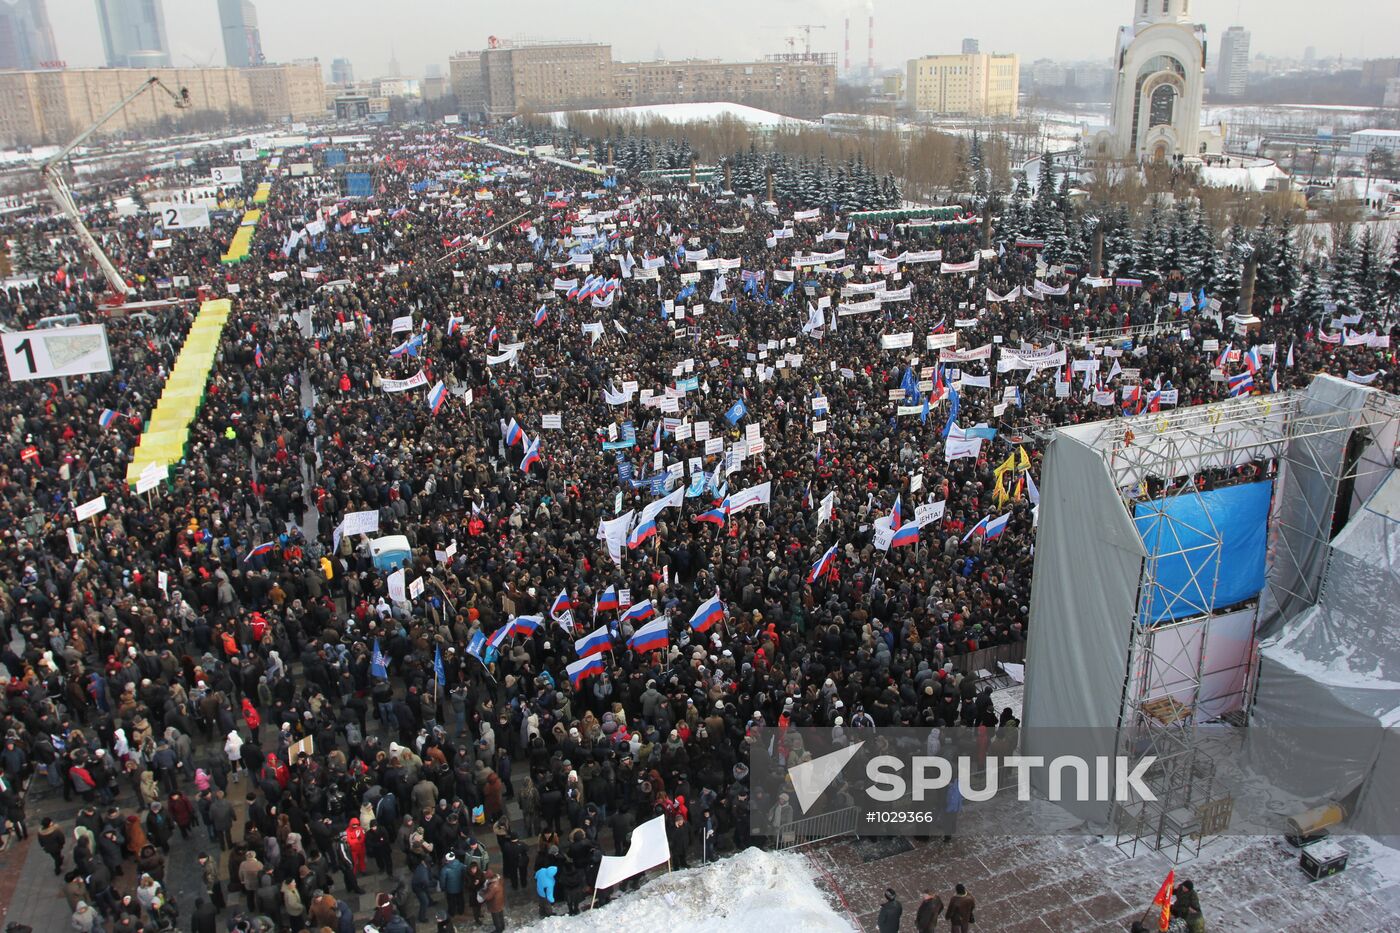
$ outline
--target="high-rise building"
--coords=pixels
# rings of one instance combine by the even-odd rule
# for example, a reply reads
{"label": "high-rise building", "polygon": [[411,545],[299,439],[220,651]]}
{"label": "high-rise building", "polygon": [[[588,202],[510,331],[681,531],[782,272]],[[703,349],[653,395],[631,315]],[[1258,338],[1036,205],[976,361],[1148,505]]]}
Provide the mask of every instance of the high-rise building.
{"label": "high-rise building", "polygon": [[609,106],[614,99],[611,45],[590,43],[542,43],[538,44],[490,48],[480,53],[487,111],[492,116],[586,107]]}
{"label": "high-rise building", "polygon": [[1019,88],[1019,57],[1014,54],[979,53],[972,54],[928,56],[909,60],[906,67],[905,97],[908,105],[913,111],[976,116],[1014,116],[1017,111]]}
{"label": "high-rise building", "polygon": [[803,117],[817,117],[831,110],[836,88],[836,56],[778,56],[762,61],[736,62],[712,60],[613,62],[612,83],[616,106],[696,102],[728,101]]}
{"label": "high-rise building", "polygon": [[331,83],[335,85],[349,85],[354,83],[354,75],[353,66],[350,60],[346,58],[335,58],[331,64]]}
{"label": "high-rise building", "polygon": [[46,6],[46,0],[0,0],[0,70],[51,67],[57,63],[58,57]]}
{"label": "high-rise building", "polygon": [[108,67],[129,67],[136,68],[171,67],[171,58],[161,0],[96,0],[99,23]]}
{"label": "high-rise building", "polygon": [[976,54],[980,52],[980,43],[978,39],[974,38],[963,38],[961,46],[961,53],[964,55]]}
{"label": "high-rise building", "polygon": [[218,0],[218,5],[226,62],[229,67],[246,67],[263,64],[264,60],[257,21],[256,9],[251,0]]}
{"label": "high-rise building", "polygon": [[1217,67],[1216,93],[1226,97],[1236,98],[1243,95],[1248,84],[1250,33],[1241,26],[1231,26],[1223,33]]}

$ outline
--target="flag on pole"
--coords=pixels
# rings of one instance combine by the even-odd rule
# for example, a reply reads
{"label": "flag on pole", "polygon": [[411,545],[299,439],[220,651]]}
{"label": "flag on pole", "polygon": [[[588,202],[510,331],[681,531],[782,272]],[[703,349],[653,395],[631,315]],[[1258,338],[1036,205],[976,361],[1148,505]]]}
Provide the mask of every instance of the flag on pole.
{"label": "flag on pole", "polygon": [[499,652],[503,644],[514,635],[515,627],[515,622],[512,620],[494,631],[488,639],[487,644]]}
{"label": "flag on pole", "polygon": [[254,361],[257,368],[261,368],[264,366],[265,358],[260,344],[258,344],[255,349],[255,354]]}
{"label": "flag on pole", "polygon": [[447,682],[444,668],[441,645],[437,645],[435,650],[434,665],[434,672],[437,684],[445,686]]}
{"label": "flag on pole", "polygon": [[511,447],[524,438],[523,431],[514,417],[507,427],[505,433],[505,442],[507,447]]}
{"label": "flag on pole", "polygon": [[837,551],[837,547],[834,543],[813,565],[807,577],[807,582],[814,582],[826,573],[834,572]]}
{"label": "flag on pole", "polygon": [[573,623],[571,603],[566,589],[562,589],[551,605],[550,613],[552,619],[567,631],[573,631]]}
{"label": "flag on pole", "polygon": [[110,427],[117,419],[119,415],[116,411],[104,408],[99,417],[99,426],[104,429]]}
{"label": "flag on pole", "polygon": [[1246,371],[1228,378],[1228,397],[1236,397],[1251,393],[1255,386],[1252,372]]}
{"label": "flag on pole", "polygon": [[657,534],[657,526],[653,518],[639,524],[629,535],[627,545],[630,550],[634,550],[650,538]]}
{"label": "flag on pole", "polygon": [[889,517],[890,521],[890,527],[892,531],[898,531],[902,525],[901,510],[901,496],[897,494],[896,500],[893,506]]}
{"label": "flag on pole", "polygon": [[669,617],[663,616],[652,621],[638,628],[627,642],[629,649],[640,654],[644,654],[657,650],[662,650],[667,647],[669,638]]}
{"label": "flag on pole", "polygon": [[985,540],[991,540],[999,536],[1005,529],[1009,521],[1010,514],[1009,512],[987,522],[985,526]]}
{"label": "flag on pole", "polygon": [[535,313],[533,319],[533,326],[537,328],[543,324],[547,318],[546,306],[543,303]]}
{"label": "flag on pole", "polygon": [[606,668],[600,655],[592,655],[580,659],[566,666],[566,670],[572,686],[577,689],[587,677],[602,674]]}
{"label": "flag on pole", "polygon": [[443,381],[439,380],[428,395],[427,401],[431,414],[435,416],[438,412],[448,394]]}
{"label": "flag on pole", "polygon": [[601,594],[595,603],[595,615],[597,611],[617,610],[620,604],[618,595],[613,585],[609,585],[605,591]]}
{"label": "flag on pole", "polygon": [[654,617],[656,612],[651,601],[648,599],[632,605],[619,617],[619,623],[629,621],[643,622]]}
{"label": "flag on pole", "polygon": [[387,656],[382,652],[379,640],[377,637],[374,642],[371,658],[371,672],[372,676],[383,679],[387,678],[388,674],[387,670],[388,660]]}
{"label": "flag on pole", "polygon": [[1294,364],[1294,342],[1290,342],[1290,345],[1285,364],[1286,368],[1292,368]]}
{"label": "flag on pole", "polygon": [[512,620],[516,633],[527,636],[532,635],[539,627],[543,621],[543,617],[539,615],[526,615],[522,616],[517,616]]}
{"label": "flag on pole", "polygon": [[610,650],[611,644],[608,628],[605,624],[575,642],[575,649],[578,656],[584,658]]}
{"label": "flag on pole", "polygon": [[910,522],[905,524],[896,530],[890,542],[890,548],[914,545],[918,543],[920,528],[918,524]]}
{"label": "flag on pole", "polygon": [[529,442],[526,449],[525,455],[521,463],[521,471],[528,474],[529,470],[532,465],[541,461],[539,448],[540,444],[540,438],[538,435],[534,440]]}
{"label": "flag on pole", "polygon": [[1152,902],[1154,906],[1160,907],[1159,921],[1158,926],[1159,931],[1166,931],[1170,928],[1172,899],[1174,888],[1174,870],[1169,870],[1168,874]]}
{"label": "flag on pole", "polygon": [[970,529],[967,532],[961,540],[963,544],[976,534],[986,530],[988,523],[988,519],[985,515],[979,522]]}
{"label": "flag on pole", "polygon": [[718,592],[700,605],[692,616],[689,623],[693,631],[704,632],[723,619],[725,608],[720,599]]}
{"label": "flag on pole", "polygon": [[269,553],[274,550],[276,542],[270,540],[257,545],[246,555],[243,561],[245,563],[258,556]]}

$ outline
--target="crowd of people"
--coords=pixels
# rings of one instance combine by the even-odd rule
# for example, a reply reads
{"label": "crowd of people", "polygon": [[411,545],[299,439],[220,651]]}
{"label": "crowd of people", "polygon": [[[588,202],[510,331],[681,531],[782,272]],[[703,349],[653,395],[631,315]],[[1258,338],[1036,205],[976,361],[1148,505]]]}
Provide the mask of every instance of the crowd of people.
{"label": "crowd of people", "polygon": [[[66,261],[60,272],[0,291],[0,321],[15,330],[67,312],[106,323],[114,370],[69,381],[10,382],[0,392],[0,621],[4,622],[3,825],[18,840],[38,794],[61,796],[78,814],[35,830],[81,931],[158,929],[179,922],[201,933],[270,918],[279,928],[348,931],[366,912],[384,933],[467,918],[503,929],[508,906],[576,914],[590,901],[600,856],[625,853],[632,828],[662,814],[677,869],[781,835],[780,820],[751,812],[746,747],[762,727],[870,728],[1005,722],[957,658],[1026,639],[1041,442],[1048,428],[1145,409],[1148,392],[1173,388],[1182,407],[1225,398],[1230,382],[1211,378],[1258,364],[1256,391],[1304,385],[1317,371],[1375,373],[1389,351],[1319,342],[1320,326],[1276,302],[1246,338],[1204,307],[1184,314],[1168,301],[1171,283],[1090,286],[1078,270],[1037,268],[1035,251],[982,243],[978,226],[855,222],[832,205],[766,205],[708,188],[646,188],[423,128],[379,131],[351,159],[372,166],[372,197],[346,199],[321,145],[245,166],[245,182],[221,194],[237,202],[263,180],[273,184],[247,261],[220,264],[238,217],[217,210],[209,230],[159,231],[150,214],[121,215],[99,191],[103,244],[143,300],[182,299],[139,316],[109,314],[72,232],[52,215],[19,219],[11,235],[52,241]],[[233,307],[185,457],[156,491],[137,495],[125,469],[201,299],[228,297]],[[1000,348],[1047,347],[1052,329],[1101,334],[1053,369],[997,372]],[[944,503],[911,546],[876,547],[897,501],[908,523],[919,504]],[[196,855],[204,893],[176,901],[165,883],[170,849]],[[138,182],[149,190],[186,187],[227,154]],[[391,575],[370,539],[403,535],[409,544],[402,576]],[[665,640],[639,651],[628,640],[654,618],[669,618]],[[681,489],[679,497],[610,541],[608,528]],[[924,349],[929,335],[953,335],[955,352],[994,348],[966,360]],[[103,494],[108,507],[91,522],[74,521],[73,507]],[[948,440],[983,438],[974,455],[947,460]],[[877,258],[935,249],[939,260],[883,265]],[[1125,349],[1111,333],[1168,320]],[[1137,371],[1142,395],[1125,400],[1118,364]],[[351,513],[370,513],[371,533],[341,532]],[[882,335],[913,333],[912,347],[884,349]],[[288,165],[313,160],[317,176],[291,177]],[[605,651],[575,646],[601,626]],[[867,311],[872,282],[894,297]],[[793,257],[841,250],[819,268]],[[733,268],[697,271],[701,251]],[[984,521],[1006,515],[1004,530],[988,538]],[[1372,384],[1397,388],[1394,366]],[[1101,361],[1086,377],[1072,361]],[[696,615],[717,594],[721,612]]]}

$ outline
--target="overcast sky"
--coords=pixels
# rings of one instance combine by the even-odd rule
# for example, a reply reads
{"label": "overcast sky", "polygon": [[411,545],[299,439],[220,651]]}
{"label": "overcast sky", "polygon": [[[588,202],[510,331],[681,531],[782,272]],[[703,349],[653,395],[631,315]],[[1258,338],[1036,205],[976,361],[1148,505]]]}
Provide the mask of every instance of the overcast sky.
{"label": "overcast sky", "polygon": [[[844,17],[850,15],[853,65],[865,63],[867,0],[585,0],[256,0],[264,50],[269,60],[351,58],[358,78],[386,74],[392,44],[404,75],[419,76],[430,62],[445,65],[450,52],[484,47],[486,37],[611,41],[615,59],[714,57],[742,59],[787,49],[783,39],[799,22],[827,26],[812,32],[814,50],[841,52]],[[1017,52],[1024,60],[1110,58],[1116,28],[1130,17],[1130,0],[874,0],[876,64],[887,68],[915,55],[958,51],[963,36],[979,38],[983,50]],[[1376,57],[1400,55],[1400,1],[1387,0],[1196,0],[1195,15],[1209,26],[1212,46],[1225,27],[1238,23],[1252,31],[1252,52],[1299,58],[1307,45],[1315,46],[1319,56]],[[215,0],[165,0],[164,7],[175,65],[224,64]],[[104,65],[94,0],[47,0],[61,56],[73,67]]]}

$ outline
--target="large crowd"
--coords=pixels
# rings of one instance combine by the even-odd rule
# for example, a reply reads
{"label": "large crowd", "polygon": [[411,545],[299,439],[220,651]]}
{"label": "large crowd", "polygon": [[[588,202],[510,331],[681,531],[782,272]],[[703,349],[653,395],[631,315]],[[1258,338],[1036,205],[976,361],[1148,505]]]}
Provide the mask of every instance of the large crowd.
{"label": "large crowd", "polygon": [[[1204,298],[1182,313],[1170,283],[1091,283],[1082,269],[1038,268],[1035,250],[981,243],[979,225],[853,221],[832,205],[766,204],[710,188],[647,188],[420,128],[346,144],[372,177],[372,197],[346,199],[320,146],[251,164],[225,198],[247,198],[261,179],[273,184],[247,261],[221,265],[238,217],[216,210],[211,228],[170,232],[95,200],[103,244],[142,300],[183,299],[140,315],[112,315],[69,227],[44,213],[12,222],[11,237],[51,241],[65,262],[61,271],[0,291],[0,322],[16,330],[61,313],[106,323],[114,370],[77,380],[9,382],[0,392],[0,619],[3,623],[3,814],[11,841],[36,833],[79,930],[228,929],[261,916],[286,929],[350,931],[365,891],[379,931],[403,931],[445,916],[503,924],[508,903],[573,915],[589,902],[600,856],[624,853],[633,827],[664,814],[675,868],[778,837],[785,811],[751,820],[746,745],[758,727],[1004,723],[958,657],[1026,639],[1041,443],[1051,427],[1158,408],[1173,389],[1180,406],[1218,401],[1247,366],[1260,393],[1307,384],[1316,372],[1378,374],[1377,387],[1400,386],[1388,349],[1319,342],[1327,327],[1264,297],[1262,322],[1243,335]],[[184,460],[148,495],[128,487],[125,468],[201,300],[228,297],[233,307]],[[1055,331],[1096,332],[1048,369],[997,371],[1003,348],[1051,350]],[[164,884],[170,850],[197,854],[205,894],[177,903]],[[897,500],[907,524],[920,504],[944,503],[909,546],[876,547]],[[28,827],[24,814],[46,793],[78,809],[76,817]],[[409,544],[403,576],[391,576],[370,540],[403,535]],[[139,183],[186,188],[226,153]],[[670,619],[665,641],[639,652],[627,642],[656,617]],[[584,666],[574,643],[602,626],[606,649]],[[75,522],[73,508],[101,494],[108,507],[91,522]],[[616,520],[680,491],[677,500],[620,529]],[[372,513],[376,531],[340,533],[350,513]],[[878,258],[936,250],[939,259],[883,265]],[[974,455],[947,460],[950,442],[981,439]],[[793,257],[842,249],[844,256],[796,268]],[[697,270],[697,259],[738,260],[726,271]],[[908,333],[913,346],[885,350],[882,336]],[[311,178],[286,171],[301,160],[319,166]],[[718,593],[723,615],[695,613]]]}

